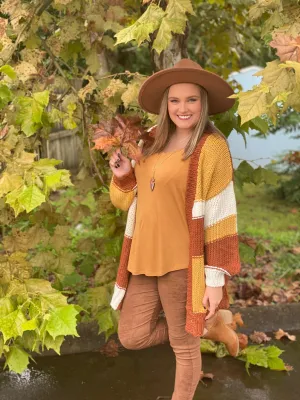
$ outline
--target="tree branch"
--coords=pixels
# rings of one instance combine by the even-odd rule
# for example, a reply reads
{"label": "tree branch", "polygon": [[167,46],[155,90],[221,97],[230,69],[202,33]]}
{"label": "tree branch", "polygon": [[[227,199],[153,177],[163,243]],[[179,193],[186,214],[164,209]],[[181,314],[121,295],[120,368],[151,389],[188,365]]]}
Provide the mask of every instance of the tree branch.
{"label": "tree branch", "polygon": [[81,101],[80,101],[82,109],[82,125],[83,135],[86,136],[88,143],[88,147],[90,155],[91,160],[98,176],[102,184],[102,185],[106,186],[105,183],[104,179],[99,169],[98,168],[95,160],[92,153],[90,139],[87,130],[86,118],[85,113],[85,106],[83,102]]}

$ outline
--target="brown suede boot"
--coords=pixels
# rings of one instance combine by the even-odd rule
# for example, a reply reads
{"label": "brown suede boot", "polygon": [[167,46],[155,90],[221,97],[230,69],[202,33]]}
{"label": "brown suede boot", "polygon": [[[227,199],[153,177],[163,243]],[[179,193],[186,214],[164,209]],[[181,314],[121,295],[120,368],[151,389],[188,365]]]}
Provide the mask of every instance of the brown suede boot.
{"label": "brown suede boot", "polygon": [[[206,327],[207,331],[202,337],[202,338],[211,340],[216,341],[223,342],[225,345],[230,355],[237,358],[239,351],[239,340],[236,332],[225,323],[222,317],[222,313],[218,312],[213,317],[206,321]],[[227,323],[230,323],[229,319],[224,318]]]}

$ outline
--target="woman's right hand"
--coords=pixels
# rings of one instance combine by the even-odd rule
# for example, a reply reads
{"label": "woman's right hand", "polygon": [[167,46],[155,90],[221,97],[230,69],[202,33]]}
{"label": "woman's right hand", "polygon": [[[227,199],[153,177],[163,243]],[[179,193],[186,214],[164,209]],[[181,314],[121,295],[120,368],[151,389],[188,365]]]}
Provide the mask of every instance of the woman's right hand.
{"label": "woman's right hand", "polygon": [[117,178],[121,178],[127,174],[129,173],[132,168],[131,161],[121,153],[120,148],[118,148],[112,155],[109,162],[110,167],[113,173]]}

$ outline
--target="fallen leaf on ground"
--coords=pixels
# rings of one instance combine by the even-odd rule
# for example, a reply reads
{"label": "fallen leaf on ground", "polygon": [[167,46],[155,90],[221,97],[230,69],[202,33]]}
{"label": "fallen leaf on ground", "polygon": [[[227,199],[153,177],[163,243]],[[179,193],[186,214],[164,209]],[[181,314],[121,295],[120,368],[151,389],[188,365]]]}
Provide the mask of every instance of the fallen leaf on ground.
{"label": "fallen leaf on ground", "polygon": [[271,340],[271,337],[267,336],[264,332],[257,331],[253,331],[255,332],[249,336],[251,341],[255,343],[260,344],[263,342],[267,342]]}
{"label": "fallen leaf on ground", "polygon": [[283,337],[287,337],[288,339],[292,341],[296,341],[296,337],[295,335],[291,335],[287,332],[286,332],[281,329],[280,329],[273,334],[275,334],[275,338],[278,340],[279,340]]}
{"label": "fallen leaf on ground", "polygon": [[295,247],[291,249],[288,251],[295,255],[299,255],[300,253],[300,247]]}
{"label": "fallen leaf on ground", "polygon": [[201,371],[201,379],[209,379],[213,380],[214,376],[212,373],[203,373],[203,371]]}
{"label": "fallen leaf on ground", "polygon": [[248,343],[248,336],[246,334],[238,333],[237,334],[237,335],[239,339],[239,346],[241,350],[247,347]]}
{"label": "fallen leaf on ground", "polygon": [[101,347],[100,352],[102,354],[108,357],[117,357],[119,354],[119,346],[115,340],[111,339],[105,344]]}
{"label": "fallen leaf on ground", "polygon": [[234,314],[233,315],[233,320],[231,324],[227,324],[234,330],[238,329],[237,328],[237,325],[242,326],[244,325],[244,323],[242,319],[242,317],[240,313],[236,313]]}
{"label": "fallen leaf on ground", "polygon": [[292,371],[295,369],[293,367],[287,364],[285,364],[286,371]]}

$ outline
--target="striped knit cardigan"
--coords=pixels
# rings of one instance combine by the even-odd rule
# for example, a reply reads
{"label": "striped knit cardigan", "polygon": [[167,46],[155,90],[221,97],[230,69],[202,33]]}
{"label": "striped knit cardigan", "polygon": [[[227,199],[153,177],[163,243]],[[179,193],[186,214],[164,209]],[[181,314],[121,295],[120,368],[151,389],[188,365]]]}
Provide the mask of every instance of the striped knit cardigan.
{"label": "striped knit cardigan", "polygon": [[[227,288],[228,278],[240,272],[240,262],[238,246],[236,199],[234,191],[233,168],[231,154],[226,140],[215,132],[208,129],[203,135],[191,156],[188,173],[186,195],[186,215],[190,239],[186,311],[187,309],[185,330],[194,336],[202,336],[207,312],[202,303],[205,291],[205,267],[225,272],[225,284],[223,288],[223,297],[218,309],[229,309],[229,303]],[[132,159],[132,170],[125,176],[120,179],[113,175],[110,185],[110,197],[112,202],[116,207],[128,212],[127,219],[118,272],[111,301],[111,307],[116,310],[121,309],[130,274],[127,268],[131,245],[134,232],[137,201],[137,185],[134,172],[135,163]],[[144,140],[140,140],[139,144],[141,148],[144,144]]]}

